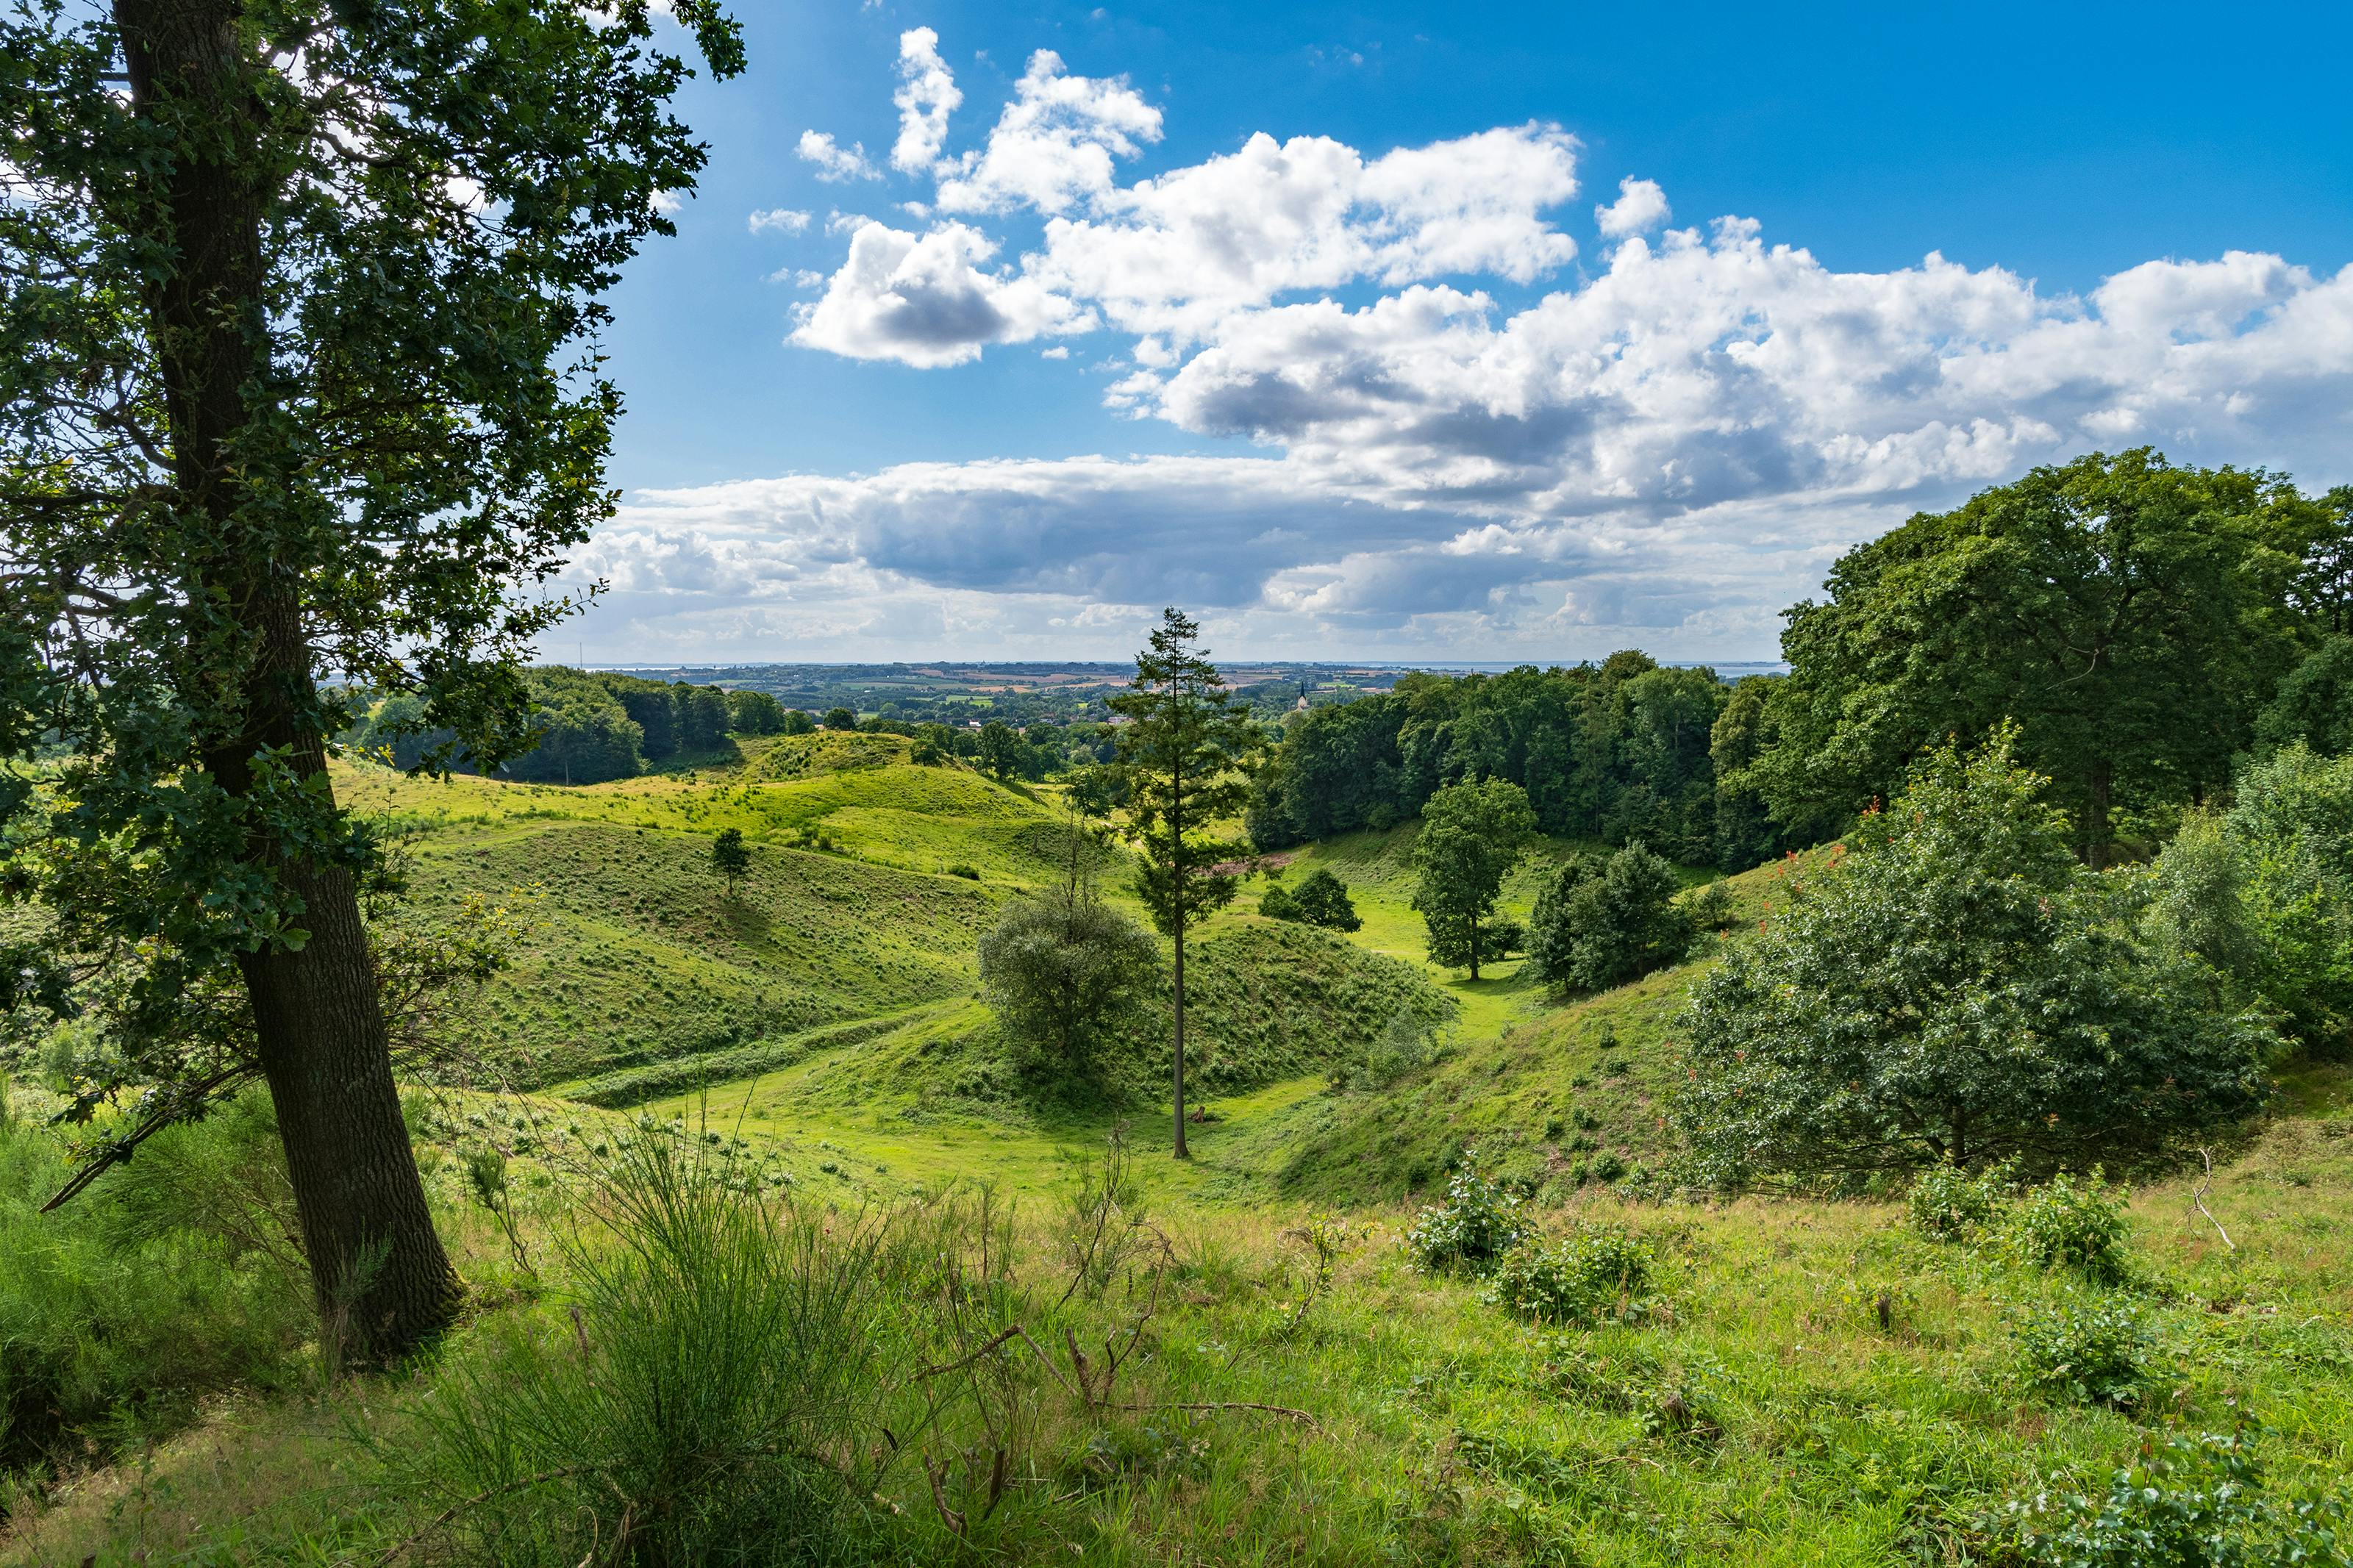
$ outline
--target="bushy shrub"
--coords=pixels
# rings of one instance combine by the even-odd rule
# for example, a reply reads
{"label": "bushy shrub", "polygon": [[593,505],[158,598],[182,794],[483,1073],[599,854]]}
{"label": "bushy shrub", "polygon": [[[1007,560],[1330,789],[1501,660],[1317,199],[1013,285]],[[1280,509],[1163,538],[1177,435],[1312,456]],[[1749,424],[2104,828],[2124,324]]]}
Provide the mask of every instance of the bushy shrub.
{"label": "bushy shrub", "polygon": [[979,943],[978,961],[984,994],[1009,1037],[1034,1058],[1064,1068],[1091,1068],[1127,1018],[1142,1005],[1157,982],[1160,960],[1157,943],[1135,921],[1095,897],[1090,885],[1060,888],[1013,902]]}
{"label": "bushy shrub", "polygon": [[2253,931],[2259,988],[2266,999],[2286,1015],[2295,1032],[2308,1045],[2339,1047],[2353,1023],[2353,756],[2321,758],[2297,743],[2243,771],[2234,783],[2236,799],[2224,823],[2246,870],[2242,910]]}
{"label": "bushy shrub", "polygon": [[1616,1226],[1587,1226],[1549,1245],[1531,1237],[1500,1259],[1488,1299],[1516,1316],[1535,1322],[1584,1326],[1612,1319],[1634,1322],[1649,1315],[1655,1254],[1649,1243]]}
{"label": "bushy shrub", "polygon": [[2011,1501],[1986,1532],[2004,1542],[2010,1560],[2035,1568],[2244,1568],[2295,1563],[2330,1568],[2353,1566],[2353,1521],[2341,1494],[2283,1498],[2271,1494],[2262,1472],[2240,1436],[2172,1436],[2137,1463],[2112,1472],[2105,1494],[2081,1490],[2056,1473],[2031,1497]]}
{"label": "bushy shrub", "polygon": [[1436,1031],[1421,1014],[1411,1008],[1400,1008],[1374,1039],[1357,1062],[1335,1069],[1332,1076],[1334,1087],[1364,1089],[1386,1088],[1434,1060],[1439,1050]]}
{"label": "bushy shrub", "polygon": [[1525,1236],[1525,1198],[1504,1185],[1468,1150],[1451,1180],[1444,1203],[1422,1209],[1406,1234],[1403,1246],[1415,1265],[1425,1272],[1487,1274]]}
{"label": "bushy shrub", "polygon": [[1931,1239],[1947,1242],[1972,1241],[1994,1230],[2012,1194],[2008,1166],[1995,1166],[1972,1173],[1960,1170],[1947,1158],[1921,1170],[1905,1196],[1907,1214],[1915,1229]]}
{"label": "bushy shrub", "polygon": [[1978,752],[1942,748],[1919,765],[1905,795],[1862,819],[1841,864],[1807,882],[1766,931],[1742,939],[1696,987],[1678,1024],[1691,1044],[1677,1112],[1704,1168],[1724,1180],[1763,1170],[1841,1176],[1922,1167],[1947,1157],[1964,1170],[2014,1157],[2032,1170],[2155,1152],[2190,1131],[2243,1115],[2263,1103],[2275,1037],[2257,1017],[2215,1006],[2207,969],[2142,938],[2133,921],[2146,884],[2079,865],[2065,815],[2042,800],[2046,782],[2017,763],[2006,728]]}
{"label": "bushy shrub", "polygon": [[1716,879],[1706,883],[1682,900],[1683,908],[1689,918],[1695,932],[1719,932],[1730,924],[1734,915],[1734,898],[1725,880]]}
{"label": "bushy shrub", "polygon": [[1318,868],[1303,879],[1296,889],[1286,889],[1279,883],[1271,884],[1261,897],[1260,912],[1268,917],[1345,931],[1360,930],[1363,921],[1354,908],[1346,884],[1327,869]]}
{"label": "bushy shrub", "polygon": [[2004,1227],[2006,1243],[2017,1258],[2042,1268],[2073,1268],[2097,1283],[2114,1284],[2130,1273],[2128,1252],[2129,1225],[2124,1212],[2121,1194],[2112,1195],[2097,1170],[2081,1185],[2065,1173],[2027,1193],[2010,1212]]}
{"label": "bushy shrub", "polygon": [[2090,1299],[2071,1299],[2023,1308],[2012,1322],[2017,1367],[2022,1382],[2046,1397],[2071,1402],[2128,1405],[2137,1401],[2149,1376],[2156,1336],[2145,1310],[2127,1301]]}

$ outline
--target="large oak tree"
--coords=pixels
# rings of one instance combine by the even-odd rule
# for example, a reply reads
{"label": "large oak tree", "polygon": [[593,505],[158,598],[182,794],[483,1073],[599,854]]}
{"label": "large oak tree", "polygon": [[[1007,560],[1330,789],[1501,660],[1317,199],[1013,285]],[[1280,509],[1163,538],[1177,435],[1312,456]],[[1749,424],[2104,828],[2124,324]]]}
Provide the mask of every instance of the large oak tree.
{"label": "large oak tree", "polygon": [[[113,1064],[79,1109],[141,1094],[130,1127],[191,1113],[243,1076],[265,1077],[275,1104],[321,1310],[353,1349],[396,1354],[446,1321],[456,1289],[405,1138],[361,887],[382,862],[375,837],[338,805],[325,764],[353,685],[417,696],[418,722],[486,763],[524,744],[529,710],[522,671],[536,637],[572,605],[549,582],[612,503],[602,469],[618,400],[596,353],[602,295],[704,155],[666,107],[689,68],[664,43],[691,39],[717,76],[741,68],[736,30],[704,0],[672,0],[673,23],[626,0],[112,0],[111,10],[20,0],[0,30],[0,747],[6,749],[5,892],[45,912],[42,938],[0,963],[0,1005],[66,1007],[103,994]],[[128,1133],[93,1148],[99,1161],[128,1152]]]}
{"label": "large oak tree", "polygon": [[2109,858],[2118,809],[2195,799],[2228,782],[2232,754],[2246,744],[2253,718],[2295,659],[2307,627],[2291,602],[2306,557],[2330,532],[2326,514],[2283,479],[2259,471],[2176,468],[2146,449],[2036,469],[1943,514],[1923,514],[1842,557],[1831,570],[1826,600],[1796,605],[1782,641],[1792,672],[1774,693],[1763,727],[1768,746],[1732,784],[1757,791],[1778,820],[1800,834],[1826,832],[1901,785],[1908,763],[1947,738],[1981,739],[2005,718],[2017,721],[2019,756],[2052,780],[2052,797],[2073,820],[2078,848],[2095,867]]}

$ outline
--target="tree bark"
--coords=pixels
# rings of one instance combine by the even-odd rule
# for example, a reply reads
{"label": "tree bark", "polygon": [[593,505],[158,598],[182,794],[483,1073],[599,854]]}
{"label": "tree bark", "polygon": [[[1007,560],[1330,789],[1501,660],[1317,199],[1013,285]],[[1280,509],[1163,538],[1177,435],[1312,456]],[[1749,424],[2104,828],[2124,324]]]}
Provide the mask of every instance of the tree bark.
{"label": "tree bark", "polygon": [[1185,1077],[1184,911],[1180,901],[1174,922],[1174,1018],[1173,1095],[1175,1123],[1174,1158],[1189,1159],[1186,1132]]}
{"label": "tree bark", "polygon": [[2112,766],[2105,758],[2092,763],[2089,773],[2086,817],[2087,865],[2094,870],[2106,868],[2110,842],[2110,816],[2113,785]]}
{"label": "tree bark", "polygon": [[1184,969],[1186,897],[1186,848],[1183,837],[1182,753],[1180,750],[1171,770],[1172,888],[1174,963],[1173,987],[1174,1007],[1173,1093],[1174,1116],[1173,1157],[1181,1160],[1189,1158],[1186,1131],[1184,1080],[1185,1015]]}
{"label": "tree bark", "polygon": [[[316,691],[296,581],[276,560],[273,542],[246,518],[236,468],[250,422],[249,389],[267,375],[262,219],[269,177],[262,163],[256,83],[231,0],[114,0],[136,113],[154,120],[176,112],[189,127],[140,217],[177,264],[150,285],[145,304],[165,391],[179,501],[211,531],[215,549],[191,596],[223,595],[252,643],[239,668],[222,672],[193,658],[185,678],[207,687],[227,675],[242,709],[237,732],[206,748],[205,768],[234,797],[253,791],[257,752],[280,750],[295,773],[326,788],[324,743],[314,719]],[[406,1351],[448,1323],[457,1302],[457,1281],[432,1223],[400,1112],[373,960],[350,871],[287,858],[259,836],[251,852],[303,906],[297,921],[310,935],[300,952],[276,947],[240,957],[262,1067],[274,1101],[322,1321],[333,1348],[380,1359]]]}

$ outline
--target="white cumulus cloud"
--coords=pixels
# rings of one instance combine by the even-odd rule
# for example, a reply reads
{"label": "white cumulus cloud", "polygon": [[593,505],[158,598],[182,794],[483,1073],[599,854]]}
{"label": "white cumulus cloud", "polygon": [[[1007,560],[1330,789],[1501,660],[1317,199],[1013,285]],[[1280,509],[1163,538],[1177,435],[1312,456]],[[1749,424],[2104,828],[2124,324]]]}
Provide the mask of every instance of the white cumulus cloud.
{"label": "white cumulus cloud", "polygon": [[1671,210],[1662,189],[1655,181],[1628,177],[1620,181],[1619,199],[1615,203],[1595,207],[1597,223],[1604,237],[1623,237],[1655,228],[1671,218]]}
{"label": "white cumulus cloud", "polygon": [[901,128],[890,156],[893,167],[916,174],[929,170],[940,156],[945,140],[950,114],[962,103],[962,94],[938,51],[938,36],[934,29],[923,26],[901,34],[899,70],[901,83],[892,99],[900,113]]}
{"label": "white cumulus cloud", "polygon": [[835,183],[880,177],[880,173],[867,157],[861,142],[844,149],[830,133],[809,130],[803,132],[797,145],[797,154],[802,160],[815,165],[819,180]]}
{"label": "white cumulus cloud", "polygon": [[984,343],[1023,342],[1041,335],[1082,330],[1092,323],[1084,311],[1028,279],[982,270],[997,247],[980,232],[962,224],[949,223],[919,236],[865,219],[852,234],[849,259],[831,279],[823,298],[806,309],[791,338],[797,343],[860,359],[889,359],[926,369],[955,364],[977,357]]}
{"label": "white cumulus cloud", "polygon": [[967,154],[940,180],[937,205],[947,212],[996,213],[1024,205],[1052,215],[1107,195],[1112,189],[1114,160],[1134,158],[1144,145],[1162,139],[1162,115],[1123,79],[1069,76],[1058,53],[1037,50],[980,153]]}
{"label": "white cumulus cloud", "polygon": [[1103,196],[1087,216],[1050,220],[1043,251],[1028,269],[1050,287],[1100,306],[1108,320],[1125,329],[1193,342],[1238,312],[1293,292],[1328,290],[1365,278],[1392,284],[1461,272],[1492,273],[1525,283],[1575,258],[1574,241],[1552,228],[1542,215],[1575,193],[1574,143],[1556,128],[1532,125],[1398,151],[1367,163],[1356,150],[1325,137],[1300,137],[1281,144],[1261,132],[1239,150]]}
{"label": "white cumulus cloud", "polygon": [[754,211],[748,217],[748,230],[754,234],[775,232],[787,234],[799,234],[807,230],[812,220],[812,214],[807,211],[780,208]]}

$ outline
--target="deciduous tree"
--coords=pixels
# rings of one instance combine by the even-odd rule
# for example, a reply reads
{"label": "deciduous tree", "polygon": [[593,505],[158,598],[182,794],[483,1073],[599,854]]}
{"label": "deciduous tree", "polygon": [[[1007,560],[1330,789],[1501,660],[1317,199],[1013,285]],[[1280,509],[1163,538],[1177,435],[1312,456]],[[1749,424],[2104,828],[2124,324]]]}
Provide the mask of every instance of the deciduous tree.
{"label": "deciduous tree", "polygon": [[[145,1090],[148,1109],[188,1112],[250,1072],[265,1076],[276,1108],[318,1303],[352,1349],[397,1353],[447,1321],[456,1290],[408,1151],[359,887],[382,859],[375,836],[339,805],[327,772],[327,740],[348,726],[343,681],[423,699],[416,721],[489,766],[517,750],[530,716],[523,670],[536,637],[574,606],[543,586],[612,505],[601,472],[619,398],[599,372],[600,298],[648,232],[671,232],[655,200],[691,186],[704,153],[665,106],[688,72],[646,0],[349,5],[325,0],[115,0],[111,8],[29,0],[0,25],[0,120],[8,145],[0,222],[0,750],[19,760],[48,742],[64,754],[39,780],[20,767],[1,784],[7,893],[39,900],[53,926],[0,966],[0,1002],[71,1005],[74,980],[100,969],[114,981],[117,1074],[79,1109]],[[736,31],[706,0],[670,5],[720,76],[741,67]],[[216,1003],[203,1054],[189,1046],[192,996]]]}
{"label": "deciduous tree", "polygon": [[1900,785],[1909,762],[1951,735],[1974,744],[2006,718],[2018,722],[2017,754],[2052,780],[2052,798],[2072,816],[2080,849],[2095,868],[2109,859],[2118,808],[2193,799],[2227,784],[2232,759],[2308,630],[2288,599],[2308,548],[2328,530],[2325,512],[2282,479],[2259,471],[2178,468],[2145,448],[2112,458],[2094,454],[1986,491],[1947,514],[1923,514],[1841,558],[1831,574],[1828,599],[1794,607],[1782,643],[1792,673],[1772,693],[1773,746],[1731,783],[1757,789],[1785,826],[1825,832]]}
{"label": "deciduous tree", "polygon": [[1676,1027],[1686,1032],[1689,1062],[1677,1111],[1696,1150],[1720,1174],[1860,1173],[1950,1162],[1968,1169],[2015,1157],[2038,1169],[2145,1154],[2171,1138],[2248,1112],[2262,1102],[2273,1034],[2256,1016],[2213,1005],[2204,966],[2140,935],[2137,915],[2148,884],[2140,872],[2096,873],[2075,859],[2067,814],[2042,799],[2047,782],[2016,761],[2014,728],[2003,725],[1979,752],[1940,747],[1916,766],[1905,793],[1862,820],[1841,863],[1805,883],[1767,930],[1740,942],[1700,984]]}
{"label": "deciduous tree", "polygon": [[1430,957],[1437,963],[1466,967],[1476,982],[1482,963],[1504,956],[1503,931],[1493,929],[1494,907],[1504,880],[1536,834],[1536,819],[1525,791],[1504,779],[1457,783],[1435,793],[1425,806],[1412,858],[1419,877],[1411,904],[1426,920]]}

